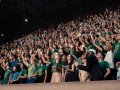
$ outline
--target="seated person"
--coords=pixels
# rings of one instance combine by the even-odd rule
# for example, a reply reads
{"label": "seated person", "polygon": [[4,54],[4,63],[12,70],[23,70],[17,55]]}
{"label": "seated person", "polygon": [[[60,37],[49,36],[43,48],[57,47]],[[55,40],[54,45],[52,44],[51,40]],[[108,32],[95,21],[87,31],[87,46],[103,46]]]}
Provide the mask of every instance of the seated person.
{"label": "seated person", "polygon": [[13,84],[18,84],[18,81],[19,77],[18,79],[19,73],[19,69],[18,71],[19,66],[17,65],[13,67],[13,72],[10,78],[10,82],[8,83]]}

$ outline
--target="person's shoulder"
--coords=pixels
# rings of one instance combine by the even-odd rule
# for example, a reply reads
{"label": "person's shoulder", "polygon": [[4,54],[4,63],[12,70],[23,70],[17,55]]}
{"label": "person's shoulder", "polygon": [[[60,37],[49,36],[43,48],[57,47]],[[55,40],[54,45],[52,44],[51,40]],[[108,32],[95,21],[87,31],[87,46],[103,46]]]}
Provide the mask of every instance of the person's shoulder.
{"label": "person's shoulder", "polygon": [[103,61],[104,64],[108,65],[110,64],[106,61]]}
{"label": "person's shoulder", "polygon": [[26,72],[28,70],[24,69],[22,70]]}
{"label": "person's shoulder", "polygon": [[12,74],[13,72],[13,70],[8,70],[10,71],[6,70],[7,73]]}
{"label": "person's shoulder", "polygon": [[104,63],[109,63],[107,61],[103,60]]}
{"label": "person's shoulder", "polygon": [[16,73],[19,74],[18,70]]}

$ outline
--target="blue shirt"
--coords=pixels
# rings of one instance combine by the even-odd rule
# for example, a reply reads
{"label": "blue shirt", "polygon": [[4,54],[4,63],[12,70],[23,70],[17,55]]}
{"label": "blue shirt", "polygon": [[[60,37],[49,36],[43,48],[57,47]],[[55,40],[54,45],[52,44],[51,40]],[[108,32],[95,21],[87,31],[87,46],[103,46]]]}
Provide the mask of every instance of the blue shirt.
{"label": "blue shirt", "polygon": [[18,60],[14,60],[16,61],[12,61],[10,62],[11,68],[12,68],[18,64]]}
{"label": "blue shirt", "polygon": [[12,76],[12,79],[13,81],[17,79],[19,75],[19,72],[15,72]]}

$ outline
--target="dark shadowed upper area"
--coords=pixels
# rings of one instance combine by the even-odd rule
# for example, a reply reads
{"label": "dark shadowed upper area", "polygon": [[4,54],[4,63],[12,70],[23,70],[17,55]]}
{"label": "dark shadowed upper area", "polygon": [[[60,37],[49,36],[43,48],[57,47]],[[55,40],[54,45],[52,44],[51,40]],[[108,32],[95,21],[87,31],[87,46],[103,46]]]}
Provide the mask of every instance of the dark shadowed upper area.
{"label": "dark shadowed upper area", "polygon": [[113,7],[113,9],[120,4],[120,1],[118,0],[0,0],[0,44],[11,41],[36,30],[41,27],[42,28],[47,28],[47,27],[52,25],[56,26],[58,24],[62,22],[66,22],[72,19],[76,18],[80,16],[84,16],[87,14],[93,14],[99,11],[99,12],[103,10],[107,7]]}

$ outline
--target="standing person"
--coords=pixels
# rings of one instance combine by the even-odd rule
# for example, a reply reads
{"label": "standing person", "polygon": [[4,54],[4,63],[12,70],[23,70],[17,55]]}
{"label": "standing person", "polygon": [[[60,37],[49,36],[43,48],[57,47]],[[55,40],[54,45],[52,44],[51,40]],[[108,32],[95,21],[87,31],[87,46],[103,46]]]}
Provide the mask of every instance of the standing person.
{"label": "standing person", "polygon": [[37,82],[40,83],[45,83],[47,78],[47,66],[45,65],[44,64],[42,60],[39,60],[39,65],[37,67],[38,76],[37,77]]}
{"label": "standing person", "polygon": [[9,83],[12,84],[18,84],[18,81],[19,77],[18,79],[19,75],[19,66],[17,65],[13,67],[13,72],[10,79]]}
{"label": "standing person", "polygon": [[10,55],[10,60],[12,61],[9,62],[11,67],[12,68],[18,64],[18,61],[15,57],[15,55]]}
{"label": "standing person", "polygon": [[12,76],[12,71],[9,64],[7,64],[5,70],[4,79],[2,83],[5,84],[9,84],[10,78],[11,74]]}
{"label": "standing person", "polygon": [[103,60],[103,56],[101,52],[98,52],[97,54],[97,58],[99,62],[99,63],[104,75],[104,80],[107,80],[107,78],[110,74],[110,70],[109,63],[108,62]]}
{"label": "standing person", "polygon": [[106,44],[106,48],[107,52],[104,59],[106,61],[109,63],[111,73],[110,74],[108,77],[108,80],[114,80],[116,76],[115,77],[116,70],[114,68],[114,59],[113,61],[114,57],[112,50],[112,45],[111,44],[107,42]]}
{"label": "standing person", "polygon": [[[51,64],[47,63],[46,62],[47,70],[47,75],[46,82],[51,82],[52,72],[52,70],[51,72],[52,68]],[[45,56],[46,57],[41,60],[44,60],[44,61],[42,62],[46,63],[44,62],[45,61],[44,59],[46,59],[49,63],[50,61],[50,56],[49,55],[45,55]]]}
{"label": "standing person", "polygon": [[27,83],[36,83],[37,77],[37,67],[35,63],[35,60],[32,56],[30,60],[30,65],[28,62],[29,58],[27,57],[26,56],[23,60],[24,63],[28,68]]}
{"label": "standing person", "polygon": [[19,79],[18,83],[21,84],[26,83],[27,77],[27,69],[26,71],[25,66],[22,62],[20,65],[20,70],[21,68],[19,75]]}
{"label": "standing person", "polygon": [[[89,81],[90,81],[90,75],[87,71],[83,70],[79,70],[79,74],[78,74],[80,82]],[[85,51],[81,57],[81,63],[80,65],[78,61],[78,65],[87,66],[86,59],[86,53]]]}
{"label": "standing person", "polygon": [[[65,74],[65,69],[67,65],[67,57],[64,53],[60,58],[62,67]],[[63,77],[63,81],[65,81],[65,77]]]}
{"label": "standing person", "polygon": [[58,54],[59,53],[54,53],[54,56],[52,60],[51,59],[52,70],[52,74],[51,83],[58,83],[63,81],[64,73],[60,60],[60,58]]}
{"label": "standing person", "polygon": [[86,66],[78,65],[78,63],[76,62],[73,64],[81,70],[83,70],[89,72],[91,77],[91,81],[103,80],[103,73],[99,65],[99,63],[96,57],[93,52],[88,52],[86,56]]}
{"label": "standing person", "polygon": [[61,57],[61,61],[62,67],[66,67],[67,63],[67,57],[64,53]]}
{"label": "standing person", "polygon": [[[118,34],[118,36],[117,36],[117,43],[115,43],[113,47],[114,47],[114,64],[115,64],[117,70],[116,70],[116,74],[114,75],[118,77],[120,76],[119,73],[120,73],[119,63],[120,63],[120,34]],[[119,71],[117,72],[117,71]],[[115,78],[116,79],[116,77]],[[118,74],[117,74],[118,73]]]}
{"label": "standing person", "polygon": [[117,43],[114,44],[114,58],[115,64],[118,62],[120,62],[120,34],[118,34],[117,39]]}
{"label": "standing person", "polygon": [[[116,74],[116,69],[114,67],[114,56],[112,50],[112,46],[107,40],[106,42],[106,46],[105,44],[106,49],[104,50],[105,49],[96,44],[94,39],[91,35],[93,43],[99,51],[101,51],[105,58],[104,57],[104,61],[107,61],[108,62],[110,67],[110,72],[112,72],[108,75],[110,76],[107,76],[107,80],[112,80],[116,78],[117,72]],[[100,37],[101,37],[101,36],[99,33]],[[104,41],[105,41],[105,40],[104,39]]]}
{"label": "standing person", "polygon": [[75,75],[74,70],[75,68],[73,63],[74,61],[74,59],[72,55],[68,55],[67,58],[67,66],[65,72],[65,82],[68,82],[75,81]]}
{"label": "standing person", "polygon": [[[44,63],[51,65],[52,69],[51,70],[52,72],[51,83],[58,83],[63,81],[64,73],[64,71],[62,67],[60,59],[59,54],[55,52],[53,54],[53,58],[52,56],[50,62],[49,60],[45,60],[44,55],[43,57],[42,51],[37,52],[39,53],[39,56],[41,56]],[[48,71],[48,73],[49,73],[49,72]]]}

